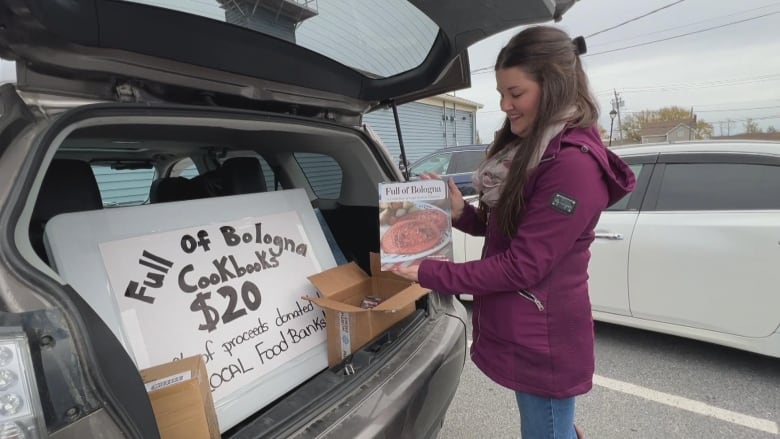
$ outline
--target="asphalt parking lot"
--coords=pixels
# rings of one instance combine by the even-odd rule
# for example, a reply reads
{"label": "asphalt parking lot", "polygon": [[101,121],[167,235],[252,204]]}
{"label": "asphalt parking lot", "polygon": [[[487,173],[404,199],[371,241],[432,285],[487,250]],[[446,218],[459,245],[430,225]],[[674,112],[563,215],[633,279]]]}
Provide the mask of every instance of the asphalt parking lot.
{"label": "asphalt parking lot", "polygon": [[[635,438],[648,439],[697,438],[762,439],[777,438],[780,421],[780,360],[680,338],[606,324],[596,323],[596,372],[593,391],[577,399],[577,422],[584,430],[588,439],[616,439]],[[519,418],[513,393],[489,380],[471,362],[467,361],[456,397],[448,412],[440,438],[449,439],[470,438],[519,438]]]}

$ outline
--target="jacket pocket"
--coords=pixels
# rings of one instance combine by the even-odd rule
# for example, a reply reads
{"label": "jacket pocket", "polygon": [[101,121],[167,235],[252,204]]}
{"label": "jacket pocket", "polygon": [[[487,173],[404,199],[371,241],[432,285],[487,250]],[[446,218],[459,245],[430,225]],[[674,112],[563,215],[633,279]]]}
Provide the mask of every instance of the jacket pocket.
{"label": "jacket pocket", "polygon": [[527,290],[519,290],[518,289],[517,294],[526,299],[534,303],[540,312],[544,311],[544,306],[542,302],[532,293]]}

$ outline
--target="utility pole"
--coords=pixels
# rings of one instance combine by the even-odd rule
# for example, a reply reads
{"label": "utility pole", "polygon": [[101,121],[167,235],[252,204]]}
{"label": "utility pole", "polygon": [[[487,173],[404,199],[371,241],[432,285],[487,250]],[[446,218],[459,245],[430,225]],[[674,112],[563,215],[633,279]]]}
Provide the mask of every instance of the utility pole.
{"label": "utility pole", "polygon": [[621,108],[625,106],[625,102],[619,94],[615,89],[613,89],[615,98],[611,102],[613,110],[617,111],[618,122],[619,128],[620,138],[621,144],[623,141],[623,136],[622,127],[620,107]]}

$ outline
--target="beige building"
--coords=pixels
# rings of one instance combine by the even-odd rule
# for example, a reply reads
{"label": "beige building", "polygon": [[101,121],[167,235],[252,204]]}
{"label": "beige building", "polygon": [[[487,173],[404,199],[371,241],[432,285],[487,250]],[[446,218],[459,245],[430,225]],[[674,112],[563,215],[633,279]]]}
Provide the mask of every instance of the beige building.
{"label": "beige building", "polygon": [[640,131],[641,143],[672,143],[676,141],[696,140],[695,130],[696,124],[694,119],[689,120],[662,122],[649,122],[644,125]]}

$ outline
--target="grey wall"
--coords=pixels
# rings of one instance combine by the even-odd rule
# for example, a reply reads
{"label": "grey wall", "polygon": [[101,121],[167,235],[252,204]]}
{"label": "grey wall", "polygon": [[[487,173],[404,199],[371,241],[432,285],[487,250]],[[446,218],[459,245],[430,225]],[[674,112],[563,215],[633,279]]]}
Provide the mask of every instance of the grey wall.
{"label": "grey wall", "polygon": [[[475,143],[474,116],[473,112],[420,103],[413,102],[398,107],[399,118],[408,161],[412,162],[429,153],[446,146],[466,145]],[[368,125],[376,132],[397,162],[400,154],[400,149],[392,109],[374,111],[364,117],[364,123]]]}

